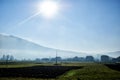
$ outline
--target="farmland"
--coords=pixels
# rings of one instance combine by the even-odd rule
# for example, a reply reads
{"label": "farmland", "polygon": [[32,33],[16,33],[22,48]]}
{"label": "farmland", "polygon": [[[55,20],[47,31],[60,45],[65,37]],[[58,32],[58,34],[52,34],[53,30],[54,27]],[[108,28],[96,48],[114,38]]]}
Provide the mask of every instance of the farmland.
{"label": "farmland", "polygon": [[[115,65],[111,64],[112,65],[106,65],[98,63],[64,63],[60,65],[54,65],[50,63],[37,64],[33,63],[24,63],[20,64],[11,64],[7,65],[7,66],[2,64],[1,66],[0,64],[0,80],[120,80],[120,71],[118,70],[119,68],[119,64]],[[111,67],[112,66],[114,67]]]}

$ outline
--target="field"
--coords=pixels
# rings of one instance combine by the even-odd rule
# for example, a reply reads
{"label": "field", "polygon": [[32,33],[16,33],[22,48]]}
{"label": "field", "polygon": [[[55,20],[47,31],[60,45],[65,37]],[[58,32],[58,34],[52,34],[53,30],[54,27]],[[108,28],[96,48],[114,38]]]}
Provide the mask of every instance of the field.
{"label": "field", "polygon": [[64,63],[60,65],[54,65],[50,63],[39,64],[31,63],[23,63],[19,64],[13,64],[5,65],[1,64],[0,67],[0,80],[120,80],[120,74],[119,67],[120,69],[120,64],[106,64],[106,65],[98,63]]}

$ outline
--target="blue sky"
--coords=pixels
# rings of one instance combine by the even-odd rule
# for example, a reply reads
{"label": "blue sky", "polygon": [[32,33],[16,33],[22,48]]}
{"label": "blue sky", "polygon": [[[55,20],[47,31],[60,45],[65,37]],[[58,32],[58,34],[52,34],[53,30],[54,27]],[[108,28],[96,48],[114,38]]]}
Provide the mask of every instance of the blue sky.
{"label": "blue sky", "polygon": [[[118,0],[59,0],[59,4],[61,6],[58,12],[53,18],[49,19],[44,18],[41,14],[38,15],[31,18],[30,20],[26,21],[25,20],[31,16],[32,16],[37,12],[39,3],[44,0],[0,0],[0,33],[3,33],[17,36],[34,42],[47,47],[55,48],[59,49],[76,51],[83,52],[94,53],[114,51],[120,50],[120,1]],[[57,2],[58,0],[53,0]],[[24,23],[22,22],[25,21]]]}

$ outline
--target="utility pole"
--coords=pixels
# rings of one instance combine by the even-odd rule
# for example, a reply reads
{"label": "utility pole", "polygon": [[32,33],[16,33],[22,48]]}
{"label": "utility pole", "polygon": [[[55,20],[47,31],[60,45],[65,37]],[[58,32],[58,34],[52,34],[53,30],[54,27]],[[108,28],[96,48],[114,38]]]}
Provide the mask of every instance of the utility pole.
{"label": "utility pole", "polygon": [[57,49],[56,51],[56,66],[57,64]]}

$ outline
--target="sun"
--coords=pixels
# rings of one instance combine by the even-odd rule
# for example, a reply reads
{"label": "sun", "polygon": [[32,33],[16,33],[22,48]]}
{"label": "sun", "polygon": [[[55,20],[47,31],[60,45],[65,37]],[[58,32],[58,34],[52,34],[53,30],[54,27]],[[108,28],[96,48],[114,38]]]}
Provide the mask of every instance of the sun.
{"label": "sun", "polygon": [[49,18],[54,17],[57,12],[58,12],[59,6],[57,2],[54,1],[56,0],[52,1],[54,0],[44,0],[44,1],[40,3],[38,9],[39,7],[39,11],[41,15],[47,18]]}

